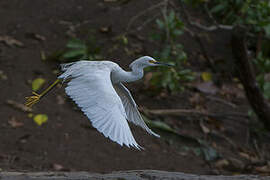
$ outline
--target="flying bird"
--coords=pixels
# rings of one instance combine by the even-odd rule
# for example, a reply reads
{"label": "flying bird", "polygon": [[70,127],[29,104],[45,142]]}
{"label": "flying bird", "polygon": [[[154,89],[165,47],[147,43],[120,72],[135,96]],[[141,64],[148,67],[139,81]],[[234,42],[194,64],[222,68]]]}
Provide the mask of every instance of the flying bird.
{"label": "flying bird", "polygon": [[132,62],[129,66],[132,71],[125,71],[117,64],[111,61],[89,61],[83,60],[65,64],[61,64],[61,69],[63,72],[53,84],[40,94],[33,92],[33,96],[26,97],[26,105],[30,107],[34,105],[54,87],[60,82],[64,82],[68,80],[65,90],[66,94],[72,99],[89,119],[94,127],[106,137],[119,144],[122,146],[125,145],[128,147],[134,147],[138,149],[142,148],[136,141],[133,136],[127,121],[131,122],[147,131],[150,134],[159,137],[159,135],[155,133],[149,128],[148,128],[139,112],[136,104],[130,92],[123,84],[135,81],[141,79],[144,74],[143,68],[150,66],[158,66],[163,65],[170,66],[172,65],[159,62],[153,58],[148,56],[143,56]]}

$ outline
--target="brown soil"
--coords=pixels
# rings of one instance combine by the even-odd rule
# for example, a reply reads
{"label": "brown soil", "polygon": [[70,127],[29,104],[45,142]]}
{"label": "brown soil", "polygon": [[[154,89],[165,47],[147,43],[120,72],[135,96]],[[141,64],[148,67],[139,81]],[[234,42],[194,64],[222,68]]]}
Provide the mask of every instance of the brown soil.
{"label": "brown soil", "polygon": [[[102,53],[104,59],[110,59],[125,67],[139,55],[135,53],[129,55],[120,47],[114,51],[109,51],[114,42],[113,38],[124,32],[130,19],[146,8],[159,2],[155,0],[143,0],[109,3],[98,0],[54,0],[30,1],[11,0],[7,1],[0,1],[0,36],[8,35],[23,43],[24,47],[8,46],[4,43],[0,43],[0,70],[7,76],[6,80],[0,79],[1,86],[0,96],[0,168],[4,171],[10,170],[15,171],[37,171],[62,170],[100,172],[109,172],[119,170],[154,169],[158,170],[177,171],[200,174],[230,174],[234,172],[243,173],[243,166],[249,163],[250,159],[239,156],[239,151],[258,157],[258,153],[249,142],[250,136],[247,117],[234,117],[222,116],[214,119],[208,118],[208,122],[215,121],[223,130],[217,133],[223,137],[204,134],[199,124],[205,117],[195,117],[187,115],[177,116],[153,117],[153,119],[161,120],[175,128],[182,134],[191,136],[195,139],[204,139],[209,145],[213,147],[223,156],[218,159],[229,159],[237,168],[222,168],[215,164],[219,161],[206,161],[203,155],[197,155],[191,150],[183,150],[183,147],[197,147],[197,144],[184,139],[175,141],[168,140],[166,133],[160,132],[163,137],[159,139],[149,135],[136,126],[132,128],[136,139],[146,150],[140,151],[119,146],[107,139],[93,128],[89,127],[90,123],[87,119],[74,105],[71,101],[65,98],[63,88],[59,87],[53,91],[37,105],[34,108],[34,114],[42,113],[48,115],[49,119],[47,123],[39,127],[28,117],[28,113],[23,112],[7,104],[7,100],[12,100],[20,103],[24,103],[24,97],[30,95],[31,91],[30,81],[38,77],[46,78],[46,85],[54,81],[57,75],[52,72],[58,67],[59,62],[41,60],[41,51],[50,54],[57,50],[62,49],[70,38],[70,31],[78,37],[87,39],[95,29],[94,35],[99,46],[103,46]],[[204,107],[210,112],[217,113],[237,113],[246,114],[249,108],[242,91],[238,90],[242,96],[236,96],[229,94],[227,97],[236,107],[211,99],[193,89],[177,95],[169,96],[152,95],[144,92],[142,81],[129,86],[138,104],[149,109],[159,109],[194,108],[189,99],[197,93],[203,98]],[[138,34],[144,38],[143,42],[134,36],[130,36],[130,43],[138,44],[142,48],[140,54],[152,55],[154,46],[147,39],[154,30],[154,25],[148,25]],[[194,69],[202,70],[204,66],[193,61],[200,57],[199,49],[192,38],[186,35],[182,40],[186,50],[194,63]],[[208,47],[209,52],[215,58],[227,56],[226,52],[218,52]],[[225,35],[215,39],[218,43],[223,39],[221,46],[226,46],[228,39]],[[9,123],[12,119],[18,122],[22,122],[24,126],[14,127]],[[112,32],[104,33],[98,32],[101,27],[110,27]],[[141,17],[132,25],[136,26],[142,22],[148,17]],[[47,38],[43,41],[33,37],[33,33]],[[262,142],[263,151],[269,144]],[[226,140],[224,136],[231,140],[235,147]],[[130,49],[135,48],[130,44]],[[63,105],[59,100],[64,100]],[[262,161],[267,160],[262,157]],[[75,30],[71,31],[72,26]],[[245,170],[249,173],[254,172]]]}

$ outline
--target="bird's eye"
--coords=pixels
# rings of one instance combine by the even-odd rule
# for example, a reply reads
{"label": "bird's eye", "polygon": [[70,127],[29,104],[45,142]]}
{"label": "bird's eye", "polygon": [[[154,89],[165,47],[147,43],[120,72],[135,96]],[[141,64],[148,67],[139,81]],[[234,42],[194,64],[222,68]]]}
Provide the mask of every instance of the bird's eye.
{"label": "bird's eye", "polygon": [[153,64],[157,61],[153,60],[149,60],[150,61],[148,62]]}

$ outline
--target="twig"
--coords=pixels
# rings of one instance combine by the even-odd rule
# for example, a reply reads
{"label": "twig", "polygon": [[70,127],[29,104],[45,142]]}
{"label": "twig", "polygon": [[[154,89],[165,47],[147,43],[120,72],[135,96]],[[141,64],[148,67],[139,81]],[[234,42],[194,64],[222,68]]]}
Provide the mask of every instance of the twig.
{"label": "twig", "polygon": [[202,25],[196,24],[195,26],[199,27],[199,26],[203,29],[207,31],[214,31],[220,29],[228,30],[232,30],[233,28],[233,26],[227,25],[223,25],[218,23],[215,19],[212,14],[209,10],[207,5],[205,2],[204,8],[209,18],[210,19],[211,19],[214,24],[214,26],[211,26],[207,27]]}
{"label": "twig", "polygon": [[215,31],[219,29],[228,30],[232,30],[234,26],[226,25],[219,24],[217,25],[209,26],[205,26],[199,23],[195,22],[190,22],[191,25],[201,29],[205,31],[209,31],[210,32]]}
{"label": "twig", "polygon": [[217,114],[205,112],[200,111],[193,109],[161,109],[149,110],[143,109],[146,113],[156,115],[173,115],[178,116],[188,114],[188,115],[199,116],[205,116],[218,117],[235,116],[247,118],[248,116],[249,115],[238,113],[223,113]]}
{"label": "twig", "polygon": [[24,112],[33,112],[32,108],[25,106],[25,105],[12,100],[7,100],[6,103],[16,109],[20,110]]}
{"label": "twig", "polygon": [[223,138],[225,140],[235,149],[237,149],[237,145],[228,137],[222,134],[221,134],[218,132],[214,130],[215,131],[211,131],[210,134],[210,135],[214,135],[220,137],[218,138]]}
{"label": "twig", "polygon": [[222,103],[229,106],[233,108],[234,108],[238,107],[234,104],[230,102],[223,100],[223,99],[211,96],[207,96],[205,97],[211,100],[215,100],[214,101]]}
{"label": "twig", "polygon": [[214,73],[216,73],[216,69],[214,65],[214,63],[210,57],[209,57],[206,49],[205,48],[200,36],[198,34],[194,33],[189,29],[186,27],[185,26],[184,30],[189,33],[191,37],[192,37],[196,40],[200,47],[201,48],[201,52],[204,57],[206,60],[208,65]]}
{"label": "twig", "polygon": [[[197,22],[195,22],[191,21],[187,13],[184,8],[183,2],[182,1],[178,1],[180,2],[180,6],[183,13],[184,17],[187,21],[187,23],[191,26],[193,26],[205,31],[210,32],[211,32],[215,31],[219,29],[224,30],[234,30],[232,29],[236,26],[230,25],[218,24],[216,20],[214,19],[213,15],[209,12],[208,7],[205,6],[205,9],[207,13],[209,18],[213,21],[214,25],[208,26],[203,25]],[[257,36],[252,33],[248,32],[247,35],[247,37],[252,38],[257,38]],[[270,40],[270,38],[264,35],[262,35],[261,38],[263,40]],[[176,10],[176,6],[170,0],[170,2]]]}
{"label": "twig", "polygon": [[255,139],[253,139],[253,144],[256,152],[259,158],[261,159],[261,155],[260,148],[258,146],[257,140]]}
{"label": "twig", "polygon": [[142,16],[148,12],[153,10],[161,6],[165,5],[165,4],[167,0],[165,0],[148,8],[140,12],[136,15],[133,17],[132,17],[127,26],[126,31],[129,32],[130,27],[131,27],[135,20]]}
{"label": "twig", "polygon": [[167,0],[165,1],[164,2],[164,11],[162,11],[162,14],[166,24],[166,41],[168,42],[170,38],[170,34],[168,26],[168,21],[165,19],[167,18],[166,15],[167,17],[168,0]]}
{"label": "twig", "polygon": [[145,21],[139,26],[134,30],[127,33],[130,33],[128,34],[135,32],[135,31],[139,31],[143,29],[144,25],[145,26],[154,20],[159,16],[160,16],[160,12],[158,13],[154,15],[152,15],[154,16],[150,18]]}
{"label": "twig", "polygon": [[211,12],[207,11],[208,13],[209,18],[213,21],[215,25],[211,26],[205,26],[199,23],[191,21],[190,18],[189,14],[186,11],[182,1],[179,1],[182,14],[187,21],[187,22],[190,26],[194,26],[201,29],[205,31],[214,31],[219,29],[232,30],[233,28],[233,26],[228,25],[218,24],[210,13]]}
{"label": "twig", "polygon": [[[204,46],[200,37],[200,36],[195,33],[194,33],[189,29],[186,27],[185,26],[184,30],[190,34],[190,36],[191,36],[196,40],[199,45],[201,49],[201,51],[208,64],[208,65],[214,73],[216,73],[216,69],[213,62],[212,61],[209,57],[207,52]],[[188,25],[192,26],[194,23],[190,21],[190,17],[188,13],[187,13],[183,4],[181,0],[180,2],[180,7],[182,11],[182,14],[187,21]]]}
{"label": "twig", "polygon": [[218,27],[218,24],[216,20],[213,16],[208,7],[208,4],[206,3],[204,3],[204,9],[206,12],[209,18],[210,19],[211,19],[215,26]]}

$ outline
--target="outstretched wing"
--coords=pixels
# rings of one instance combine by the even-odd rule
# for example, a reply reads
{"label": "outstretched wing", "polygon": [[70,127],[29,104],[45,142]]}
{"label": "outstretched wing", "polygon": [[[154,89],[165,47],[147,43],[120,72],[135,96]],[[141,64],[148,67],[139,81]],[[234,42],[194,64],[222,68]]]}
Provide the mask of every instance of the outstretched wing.
{"label": "outstretched wing", "polygon": [[126,113],[128,117],[127,120],[141,127],[147,131],[148,133],[153,135],[157,137],[161,137],[159,135],[155,133],[150,129],[147,126],[141,116],[137,108],[137,106],[129,90],[121,83],[114,85],[114,87],[119,96],[120,97],[125,108]]}
{"label": "outstretched wing", "polygon": [[62,75],[57,77],[62,79],[71,78],[67,85],[65,89],[66,93],[70,96],[81,109],[84,113],[90,120],[92,124],[99,132],[103,133],[105,137],[109,137],[112,141],[116,142],[121,145],[125,144],[128,147],[132,146],[140,149],[140,147],[135,140],[128,125],[126,118],[127,118],[123,105],[120,99],[112,85],[110,77],[111,69],[104,64],[100,64],[96,66],[94,64],[90,64],[90,62],[80,61],[74,64],[69,64],[64,70],[65,71]]}

